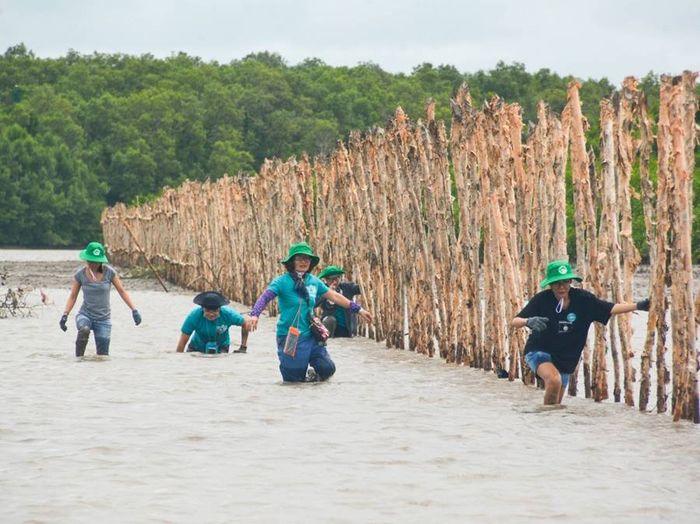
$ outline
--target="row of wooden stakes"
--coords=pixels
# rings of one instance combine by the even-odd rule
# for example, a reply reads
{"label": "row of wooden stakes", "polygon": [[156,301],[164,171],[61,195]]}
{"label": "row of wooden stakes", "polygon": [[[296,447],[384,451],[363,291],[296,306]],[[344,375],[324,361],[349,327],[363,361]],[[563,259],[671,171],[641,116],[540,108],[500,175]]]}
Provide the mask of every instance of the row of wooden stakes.
{"label": "row of wooden stakes", "polygon": [[[699,420],[691,250],[692,186],[695,153],[696,74],[687,72],[678,77],[662,77],[658,123],[651,124],[644,95],[629,77],[612,99],[600,101],[601,133],[598,159],[586,141],[587,122],[582,113],[578,82],[569,86],[567,105],[559,118],[540,102],[537,122],[524,137],[521,107],[495,98],[480,108],[474,107],[467,86],[460,88],[452,101],[452,126],[435,119],[433,102],[427,103],[425,119],[411,122],[400,108],[385,127],[354,133],[328,157],[266,161],[256,176],[225,177],[208,183],[188,182],[176,189],[166,188],[158,200],[138,207],[115,206],[104,211],[102,221],[105,242],[118,264],[138,264],[146,257],[164,268],[168,280],[194,289],[217,288],[239,303],[252,304],[271,279],[284,270],[279,263],[291,243],[308,240],[325,264],[341,265],[364,290],[361,299],[375,315],[375,323],[364,327],[364,334],[393,347],[443,357],[447,362],[490,370],[507,370],[509,378],[535,382],[523,360],[524,330],[511,330],[508,323],[537,289],[548,260],[570,257],[567,251],[567,189],[573,192],[576,267],[585,288],[614,302],[633,301],[632,283],[640,258],[632,237],[632,198],[641,198],[650,257],[649,292],[652,302],[644,347],[633,348],[631,322],[623,315],[607,328],[597,326],[569,390],[575,395],[582,376],[585,395],[599,401],[608,398],[611,379],[614,399],[646,411],[655,400],[657,412],[666,412],[670,378],[673,417]],[[640,171],[640,188],[633,188],[629,181],[636,165]],[[657,169],[650,167],[655,143]]]}

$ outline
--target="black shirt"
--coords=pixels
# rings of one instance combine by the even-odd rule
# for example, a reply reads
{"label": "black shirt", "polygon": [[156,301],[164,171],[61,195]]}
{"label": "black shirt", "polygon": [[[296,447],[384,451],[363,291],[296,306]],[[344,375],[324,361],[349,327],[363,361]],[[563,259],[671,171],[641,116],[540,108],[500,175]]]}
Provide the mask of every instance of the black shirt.
{"label": "black shirt", "polygon": [[557,314],[556,309],[559,302],[550,288],[535,295],[516,316],[522,318],[540,316],[549,318],[549,322],[546,330],[542,332],[532,332],[527,341],[524,352],[543,351],[552,355],[553,363],[561,373],[572,373],[575,369],[586,341],[589,328],[592,322],[596,321],[606,324],[610,317],[612,308],[614,304],[598,298],[586,290],[575,288],[571,288],[569,292],[570,303],[568,308]]}

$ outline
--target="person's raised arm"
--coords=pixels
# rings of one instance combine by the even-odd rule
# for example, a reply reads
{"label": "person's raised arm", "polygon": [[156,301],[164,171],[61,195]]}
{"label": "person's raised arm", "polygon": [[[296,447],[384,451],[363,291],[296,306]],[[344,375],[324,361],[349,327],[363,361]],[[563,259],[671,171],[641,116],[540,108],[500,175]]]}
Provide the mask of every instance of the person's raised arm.
{"label": "person's raised arm", "polygon": [[636,311],[649,311],[650,303],[650,298],[645,299],[634,303],[619,303],[615,304],[611,310],[611,315],[615,315],[625,313]]}
{"label": "person's raised arm", "polygon": [[269,302],[276,297],[276,293],[268,288],[262,293],[256,301],[247,319],[247,325],[244,324],[247,331],[255,331],[257,327],[258,318]]}
{"label": "person's raised arm", "polygon": [[357,303],[351,301],[341,294],[331,289],[322,295],[322,298],[332,301],[341,307],[359,315],[364,320],[370,323],[372,322],[372,314],[363,308]]}
{"label": "person's raised arm", "polygon": [[521,328],[526,326],[527,320],[526,318],[516,317],[511,321],[511,326],[515,328]]}

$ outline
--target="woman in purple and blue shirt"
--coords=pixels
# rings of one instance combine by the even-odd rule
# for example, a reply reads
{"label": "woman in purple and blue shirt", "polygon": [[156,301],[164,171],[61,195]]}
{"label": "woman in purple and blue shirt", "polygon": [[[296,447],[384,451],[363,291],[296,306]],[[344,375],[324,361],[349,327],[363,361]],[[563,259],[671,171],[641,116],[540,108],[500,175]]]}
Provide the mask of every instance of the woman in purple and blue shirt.
{"label": "woman in purple and blue shirt", "polygon": [[[306,242],[291,245],[287,258],[280,262],[285,265],[287,272],[273,279],[265,291],[257,300],[250,314],[250,331],[256,330],[258,318],[269,302],[275,298],[279,301],[280,315],[277,324],[277,339],[279,366],[284,382],[303,382],[307,380],[307,370],[309,366],[314,369],[316,377],[320,380],[326,380],[334,374],[336,368],[325,346],[316,340],[310,328],[310,321],[314,307],[320,298],[332,300],[339,306],[352,311],[368,322],[372,322],[372,315],[357,304],[329,288],[319,279],[309,273],[320,261]],[[299,339],[294,356],[284,353],[284,348],[289,330],[293,326],[299,330]]]}

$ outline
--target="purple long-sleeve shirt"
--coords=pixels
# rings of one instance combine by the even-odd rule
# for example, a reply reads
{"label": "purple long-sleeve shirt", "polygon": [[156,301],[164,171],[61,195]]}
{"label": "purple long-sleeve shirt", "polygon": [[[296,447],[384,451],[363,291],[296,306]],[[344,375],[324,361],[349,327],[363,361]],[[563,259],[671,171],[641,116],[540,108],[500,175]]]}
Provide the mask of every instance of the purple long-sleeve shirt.
{"label": "purple long-sleeve shirt", "polygon": [[[255,317],[259,317],[269,302],[277,296],[275,292],[268,288],[262,293],[256,301],[251,311],[250,315]],[[358,303],[350,301],[349,310],[353,313],[358,313],[362,308]]]}
{"label": "purple long-sleeve shirt", "polygon": [[250,315],[255,317],[259,317],[269,302],[276,297],[276,293],[268,288],[261,294],[255,303],[251,311]]}

